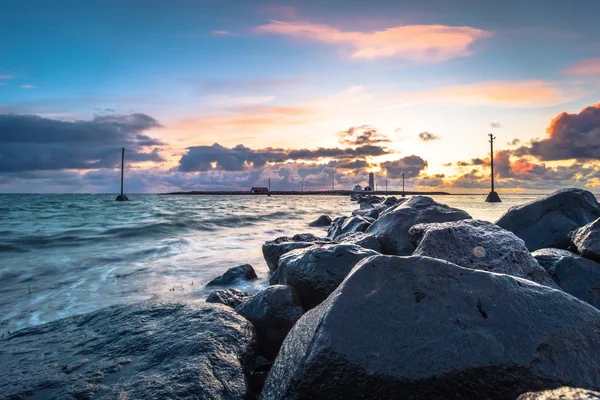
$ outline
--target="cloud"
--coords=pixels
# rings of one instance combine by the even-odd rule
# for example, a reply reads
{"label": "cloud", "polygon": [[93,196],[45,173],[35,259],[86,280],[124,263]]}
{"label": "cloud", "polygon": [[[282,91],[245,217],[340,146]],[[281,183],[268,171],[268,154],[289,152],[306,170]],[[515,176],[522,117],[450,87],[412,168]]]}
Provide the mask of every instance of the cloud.
{"label": "cloud", "polygon": [[547,130],[548,137],[541,140],[532,140],[528,147],[522,147],[516,150],[514,154],[523,155],[527,154],[538,158],[543,161],[579,159],[581,160],[592,159],[600,159],[600,103],[584,108],[578,113],[572,113],[564,112],[555,117],[551,122]]}
{"label": "cloud", "polygon": [[[97,116],[90,120],[66,121],[44,118],[34,115],[0,114],[0,172],[16,172],[46,170],[114,168],[120,161],[120,147],[126,147],[127,160],[131,162],[141,162],[145,161],[158,162],[164,161],[157,150],[163,143],[144,134],[146,130],[161,127],[153,117],[143,114]],[[149,151],[144,148],[156,147]]]}
{"label": "cloud", "polygon": [[464,105],[512,107],[519,108],[556,106],[576,99],[582,96],[583,92],[576,90],[565,90],[556,83],[539,80],[517,80],[515,81],[484,81],[475,83],[447,86],[424,91],[409,93],[401,93],[393,95],[391,101],[403,102],[407,100],[436,101],[447,103],[458,103]]}
{"label": "cloud", "polygon": [[590,58],[582,60],[577,62],[567,69],[563,71],[564,74],[573,76],[586,75],[600,75],[600,57],[595,58]]}
{"label": "cloud", "polygon": [[498,122],[494,122],[490,123],[490,126],[493,128],[500,128],[501,126],[502,125]]}
{"label": "cloud", "polygon": [[516,146],[520,144],[521,142],[521,140],[517,138],[516,138],[511,141],[507,143],[507,145],[512,146]]}
{"label": "cloud", "polygon": [[337,134],[340,144],[355,146],[371,144],[390,143],[390,139],[386,136],[380,133],[373,127],[369,125],[363,125],[356,127],[352,127]]}
{"label": "cloud", "polygon": [[370,59],[386,57],[395,57],[418,62],[440,62],[472,54],[471,46],[476,41],[490,36],[490,33],[480,29],[466,26],[424,25],[413,25],[399,26],[373,32],[343,31],[330,25],[316,24],[306,21],[285,22],[273,20],[267,24],[256,27],[255,32],[274,34],[308,39],[328,44],[348,46],[353,49],[351,57],[355,59]]}
{"label": "cloud", "polygon": [[431,141],[438,140],[441,138],[440,137],[430,132],[425,131],[420,133],[419,132],[418,136],[420,140],[426,142]]}
{"label": "cloud", "polygon": [[0,80],[9,80],[15,78],[13,77],[15,76],[11,75],[5,74],[7,75],[0,75]]}
{"label": "cloud", "polygon": [[210,146],[196,146],[188,147],[186,153],[180,158],[178,170],[182,172],[191,172],[215,170],[234,171],[240,171],[263,167],[268,163],[283,163],[287,161],[304,160],[318,161],[324,159],[347,160],[347,161],[390,154],[392,152],[383,147],[372,145],[364,145],[353,148],[333,148],[301,149],[264,148],[255,150],[240,144],[231,148],[216,143]]}
{"label": "cloud", "polygon": [[19,86],[24,89],[33,89],[37,87],[34,85],[27,84]]}
{"label": "cloud", "polygon": [[229,35],[230,33],[229,31],[225,30],[213,30],[212,33],[213,35],[218,36]]}
{"label": "cloud", "polygon": [[384,162],[380,164],[381,169],[383,170],[390,179],[398,179],[402,177],[402,173],[404,173],[406,178],[413,178],[418,176],[428,165],[427,161],[416,155],[413,155],[404,157],[397,160]]}

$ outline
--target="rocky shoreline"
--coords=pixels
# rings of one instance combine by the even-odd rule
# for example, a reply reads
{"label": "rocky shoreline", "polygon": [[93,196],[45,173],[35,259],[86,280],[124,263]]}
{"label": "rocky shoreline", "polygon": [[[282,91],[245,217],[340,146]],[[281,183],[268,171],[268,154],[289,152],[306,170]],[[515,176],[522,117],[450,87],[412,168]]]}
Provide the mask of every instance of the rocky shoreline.
{"label": "rocky shoreline", "polygon": [[276,238],[263,244],[262,251],[271,274],[268,287],[253,295],[234,288],[237,282],[258,278],[249,264],[234,267],[208,284],[215,289],[203,303],[144,302],[120,305],[18,331],[0,339],[0,399],[368,399],[587,399],[600,398],[600,351],[600,205],[592,193],[578,189],[565,189],[538,200],[509,209],[495,224],[472,219],[468,213],[436,202],[425,195],[402,198],[354,194],[358,207],[351,215],[332,219],[325,215],[310,224],[328,229],[325,238],[307,234]]}

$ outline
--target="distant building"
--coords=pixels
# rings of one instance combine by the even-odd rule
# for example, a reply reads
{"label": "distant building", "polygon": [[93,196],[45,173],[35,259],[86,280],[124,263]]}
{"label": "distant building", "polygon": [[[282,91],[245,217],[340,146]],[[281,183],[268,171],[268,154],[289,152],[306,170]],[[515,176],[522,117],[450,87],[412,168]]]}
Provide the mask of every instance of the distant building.
{"label": "distant building", "polygon": [[373,190],[370,186],[366,186],[364,189],[364,191],[372,191]]}
{"label": "distant building", "polygon": [[357,184],[358,185],[355,185],[353,190],[356,191],[362,191],[362,187],[361,186]]}
{"label": "distant building", "polygon": [[375,186],[374,179],[374,174],[375,173],[371,172],[369,174],[369,184],[370,190],[374,190]]}
{"label": "distant building", "polygon": [[264,193],[268,193],[269,191],[270,190],[266,187],[252,187],[251,189],[251,193],[255,194]]}

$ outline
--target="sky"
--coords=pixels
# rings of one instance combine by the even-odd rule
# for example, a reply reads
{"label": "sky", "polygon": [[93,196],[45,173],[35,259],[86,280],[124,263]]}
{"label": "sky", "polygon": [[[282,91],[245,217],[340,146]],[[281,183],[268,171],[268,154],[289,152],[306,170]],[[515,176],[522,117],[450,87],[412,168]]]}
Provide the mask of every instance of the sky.
{"label": "sky", "polygon": [[0,192],[113,193],[119,191],[120,149],[126,147],[126,193],[154,193],[185,190],[245,190],[271,182],[272,190],[324,190],[333,184],[339,189],[368,184],[368,172],[375,172],[377,188],[399,189],[404,172],[407,189],[461,193],[489,192],[490,162],[489,132],[495,135],[494,152],[496,187],[501,192],[546,192],[565,187],[583,187],[600,193],[600,38],[597,33],[598,0],[456,0],[352,1],[331,0],[291,2],[258,1],[146,0],[64,1],[0,0]]}

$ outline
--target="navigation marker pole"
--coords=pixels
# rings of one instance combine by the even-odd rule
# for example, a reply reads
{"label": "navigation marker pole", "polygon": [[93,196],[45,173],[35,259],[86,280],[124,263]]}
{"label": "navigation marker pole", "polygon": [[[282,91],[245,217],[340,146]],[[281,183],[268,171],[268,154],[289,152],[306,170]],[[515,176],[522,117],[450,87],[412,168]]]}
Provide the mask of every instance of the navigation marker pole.
{"label": "navigation marker pole", "polygon": [[122,148],[122,155],[121,174],[121,189],[120,194],[121,195],[117,196],[116,201],[127,201],[129,200],[127,196],[125,195],[124,194],[123,190],[124,170],[124,156],[125,148]]}
{"label": "navigation marker pole", "polygon": [[489,143],[490,141],[491,151],[491,191],[488,195],[485,201],[487,202],[494,203],[501,202],[501,200],[499,196],[495,191],[494,182],[494,162],[493,141],[497,138],[491,133],[487,134],[490,138]]}
{"label": "navigation marker pole", "polygon": [[405,176],[403,171],[402,176],[402,197],[403,197],[407,196],[405,194]]}

